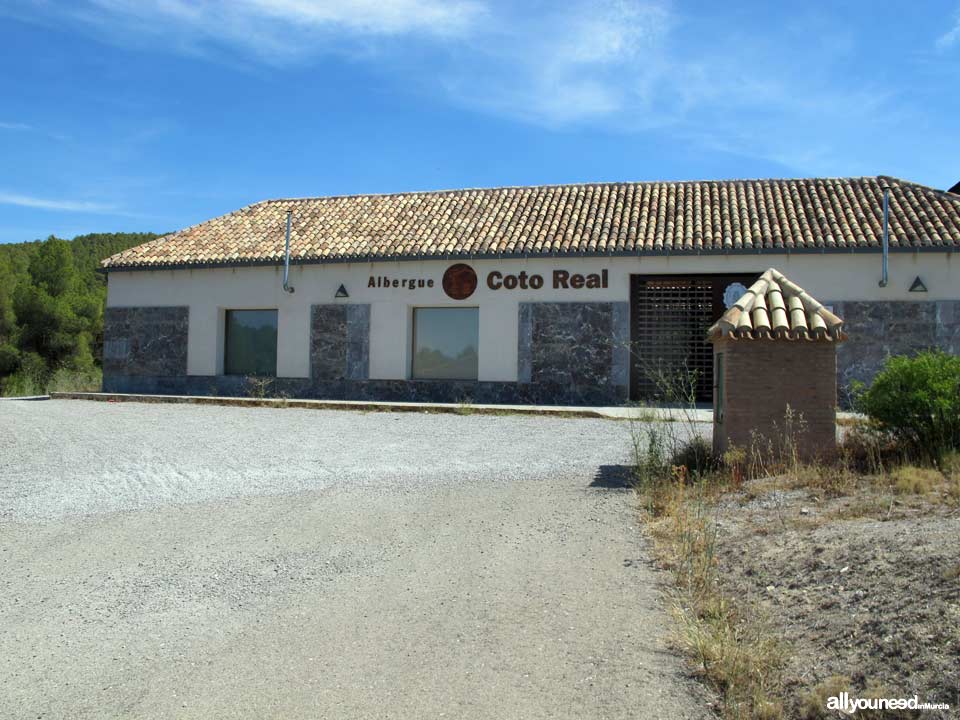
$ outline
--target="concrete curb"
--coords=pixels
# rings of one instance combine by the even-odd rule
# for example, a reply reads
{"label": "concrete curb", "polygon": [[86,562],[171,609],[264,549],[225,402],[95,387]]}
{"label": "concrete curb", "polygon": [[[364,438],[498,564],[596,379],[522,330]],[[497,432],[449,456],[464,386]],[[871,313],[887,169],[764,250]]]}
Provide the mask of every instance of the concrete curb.
{"label": "concrete curb", "polygon": [[320,400],[272,398],[244,398],[217,396],[191,396],[74,392],[54,392],[49,396],[53,399],[82,400],[106,402],[129,402],[281,408],[292,408],[322,410],[348,410],[370,412],[416,412],[467,415],[475,414],[498,415],[509,414],[621,420],[629,418],[616,415],[598,408],[557,407],[545,406],[485,405],[466,404]]}
{"label": "concrete curb", "polygon": [[[692,410],[664,407],[613,406],[607,407],[545,406],[433,403],[323,400],[271,398],[245,398],[222,396],[192,396],[79,392],[53,392],[48,396],[4,398],[0,400],[37,400],[58,399],[109,402],[127,402],[212,405],[246,407],[291,408],[323,410],[348,410],[366,412],[413,412],[466,415],[480,414],[491,415],[522,415],[615,420],[662,421],[689,421],[712,424],[712,409],[702,407]],[[862,415],[851,412],[837,412],[837,426],[854,424],[863,419]]]}
{"label": "concrete curb", "polygon": [[22,396],[4,397],[0,397],[0,401],[37,401],[50,400],[52,396],[48,395],[38,395],[36,396]]}

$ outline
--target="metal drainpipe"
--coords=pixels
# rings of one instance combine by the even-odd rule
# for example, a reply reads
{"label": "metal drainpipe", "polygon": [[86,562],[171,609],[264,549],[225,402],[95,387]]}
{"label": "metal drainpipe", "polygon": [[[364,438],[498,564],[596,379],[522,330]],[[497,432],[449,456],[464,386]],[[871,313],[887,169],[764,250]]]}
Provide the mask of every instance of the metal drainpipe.
{"label": "metal drainpipe", "polygon": [[289,272],[290,250],[290,241],[291,227],[292,211],[288,210],[286,220],[285,256],[285,260],[283,280],[283,290],[288,293],[293,294],[295,289],[289,286]]}
{"label": "metal drainpipe", "polygon": [[880,288],[888,286],[888,267],[889,245],[889,187],[883,187],[883,222],[882,245],[882,278],[879,283]]}

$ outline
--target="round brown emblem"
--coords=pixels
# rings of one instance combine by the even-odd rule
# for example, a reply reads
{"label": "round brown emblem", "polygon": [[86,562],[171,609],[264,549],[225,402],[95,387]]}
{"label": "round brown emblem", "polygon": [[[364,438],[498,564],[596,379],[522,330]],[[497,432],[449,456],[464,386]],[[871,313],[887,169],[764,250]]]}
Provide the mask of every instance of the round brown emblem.
{"label": "round brown emblem", "polygon": [[468,265],[462,263],[458,263],[448,268],[443,275],[442,284],[444,292],[453,299],[458,300],[462,300],[471,296],[476,289],[478,282],[477,276],[474,270]]}

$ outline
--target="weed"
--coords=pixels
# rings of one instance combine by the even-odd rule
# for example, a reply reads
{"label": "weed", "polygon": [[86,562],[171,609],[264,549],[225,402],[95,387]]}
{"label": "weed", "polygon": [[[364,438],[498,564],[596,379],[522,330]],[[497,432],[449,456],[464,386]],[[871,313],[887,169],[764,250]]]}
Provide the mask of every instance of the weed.
{"label": "weed", "polygon": [[264,399],[270,396],[270,389],[274,382],[273,378],[268,378],[248,376],[245,380],[247,396],[256,399]]}
{"label": "weed", "polygon": [[890,498],[873,494],[862,494],[854,497],[841,506],[831,511],[824,520],[852,520],[866,517],[875,518],[890,515],[892,506]]}
{"label": "weed", "polygon": [[826,708],[829,697],[838,697],[843,692],[850,692],[853,685],[852,681],[849,677],[837,675],[828,678],[803,694],[799,704],[799,717],[803,720],[823,720],[836,717],[837,713]]}
{"label": "weed", "polygon": [[671,465],[677,467],[685,467],[688,475],[694,478],[701,478],[716,470],[719,464],[711,444],[702,435],[696,434],[687,441],[680,444],[674,451],[671,457]]}
{"label": "weed", "polygon": [[891,490],[897,494],[903,495],[920,494],[929,494],[943,486],[945,478],[941,472],[930,468],[922,468],[909,465],[904,465],[894,470],[890,476]]}
{"label": "weed", "polygon": [[711,444],[703,435],[702,423],[698,422],[696,405],[697,385],[696,373],[684,372],[668,373],[660,368],[646,368],[647,374],[655,380],[660,395],[672,408],[675,422],[666,423],[659,419],[653,409],[643,408],[630,420],[632,446],[638,486],[642,489],[650,489],[669,480],[697,481],[714,472],[720,466]]}
{"label": "weed", "polygon": [[746,468],[747,454],[745,449],[737,446],[730,446],[724,453],[721,459],[723,465],[730,474],[731,485],[735,488],[740,488],[747,478],[746,473]]}
{"label": "weed", "polygon": [[956,506],[960,505],[960,472],[953,472],[947,481],[945,496],[946,501],[950,504]]}
{"label": "weed", "polygon": [[799,464],[794,467],[791,475],[787,477],[789,487],[810,489],[820,496],[827,498],[841,497],[849,494],[855,489],[857,482],[857,476],[842,465],[815,462],[808,464]]}
{"label": "weed", "polygon": [[48,376],[33,372],[19,372],[8,377],[3,380],[3,394],[9,396],[28,396],[43,395],[52,392],[100,392],[102,387],[102,373],[99,368],[94,368],[83,369],[60,368]]}
{"label": "weed", "polygon": [[30,396],[43,395],[45,388],[42,383],[29,375],[17,373],[5,378],[3,384],[3,395],[11,397],[26,397]]}
{"label": "weed", "polygon": [[46,389],[47,393],[54,392],[100,392],[102,385],[102,372],[97,368],[92,368],[88,370],[72,370],[63,368],[54,372],[47,383]]}
{"label": "weed", "polygon": [[783,709],[779,694],[784,656],[782,646],[765,622],[755,616],[745,618],[741,609],[721,591],[716,553],[718,526],[713,516],[708,484],[702,481],[693,486],[678,481],[670,485],[670,492],[663,494],[662,514],[654,529],[658,554],[674,576],[676,591],[673,613],[677,623],[676,639],[700,675],[722,695],[725,717],[764,720],[780,717]]}
{"label": "weed", "polygon": [[[785,708],[783,674],[789,650],[756,607],[725,593],[718,544],[723,542],[716,516],[721,493],[740,488],[745,498],[753,500],[777,490],[802,490],[825,502],[816,513],[784,513],[780,492],[766,502],[780,514],[780,524],[766,523],[756,526],[756,533],[778,532],[782,529],[811,530],[828,523],[867,517],[886,519],[942,499],[960,506],[960,452],[945,454],[936,468],[904,465],[906,454],[893,435],[868,422],[854,422],[845,427],[839,453],[808,462],[801,454],[806,426],[802,417],[789,409],[784,418],[765,435],[754,432],[747,447],[731,447],[718,462],[694,426],[688,433],[682,422],[673,428],[660,425],[636,427],[632,435],[639,494],[660,564],[673,575],[676,639],[699,675],[719,692],[725,719],[760,720],[788,715],[811,719],[832,717],[826,709],[826,698],[844,691],[866,698],[890,695],[880,687],[854,689],[848,677],[833,677],[817,686]],[[943,573],[946,580],[960,579],[960,565],[950,564]],[[880,717],[868,710],[863,717]]]}

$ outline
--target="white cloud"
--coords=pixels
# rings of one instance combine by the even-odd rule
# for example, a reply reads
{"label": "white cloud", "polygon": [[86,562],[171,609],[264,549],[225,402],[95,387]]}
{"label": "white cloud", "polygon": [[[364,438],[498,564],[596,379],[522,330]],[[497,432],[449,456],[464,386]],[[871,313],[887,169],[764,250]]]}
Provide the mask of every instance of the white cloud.
{"label": "white cloud", "polygon": [[17,206],[44,210],[107,214],[117,213],[117,208],[111,205],[92,202],[41,198],[14,193],[0,192],[0,204]]}
{"label": "white cloud", "polygon": [[[339,53],[373,66],[402,91],[414,92],[486,114],[546,127],[587,126],[629,134],[652,133],[664,142],[767,159],[801,173],[873,172],[891,169],[880,165],[876,148],[907,126],[924,126],[917,104],[903,101],[912,89],[859,70],[873,42],[825,11],[793,12],[782,22],[734,20],[728,23],[725,9],[713,14],[666,0],[412,0],[104,0],[77,0],[28,5],[57,26],[69,18],[113,42],[174,52],[236,58],[269,66],[310,63],[323,53]],[[940,48],[960,41],[960,15],[955,26],[936,42]]]}
{"label": "white cloud", "polygon": [[601,0],[597,2],[560,3],[550,12],[523,15],[503,13],[454,51],[451,64],[440,71],[443,84],[459,103],[491,112],[550,126],[607,117],[649,101],[651,87],[664,70],[662,43],[670,32],[674,20],[668,6],[658,1]]}
{"label": "white cloud", "polygon": [[227,48],[251,53],[270,63],[288,63],[326,51],[341,51],[352,43],[410,35],[417,35],[438,39],[454,38],[465,33],[484,15],[484,6],[477,0],[213,0],[201,3],[184,0],[87,0],[68,9],[56,9],[120,42],[132,42],[132,37],[151,37],[174,50],[203,53],[215,48]]}
{"label": "white cloud", "polygon": [[960,39],[960,11],[958,11],[953,20],[953,24],[952,28],[936,40],[936,46],[938,50],[945,50],[957,44]]}
{"label": "white cloud", "polygon": [[18,123],[0,122],[0,129],[5,130],[12,130],[16,131],[23,130],[25,131],[34,129],[30,125],[22,123]]}
{"label": "white cloud", "polygon": [[335,25],[365,33],[393,35],[421,31],[439,35],[458,34],[466,30],[482,10],[482,6],[477,2],[462,0],[447,2],[440,0],[242,0],[231,7],[247,8],[249,12],[296,24],[319,26]]}
{"label": "white cloud", "polygon": [[450,96],[460,105],[547,127],[588,125],[629,135],[646,132],[682,148],[695,147],[772,161],[804,174],[870,173],[886,169],[866,164],[876,162],[877,137],[892,137],[911,109],[899,105],[893,91],[847,71],[859,48],[828,16],[816,16],[759,37],[749,28],[717,28],[713,22],[677,9],[669,0],[578,0],[544,15],[497,19],[496,29],[472,38],[440,75]]}

